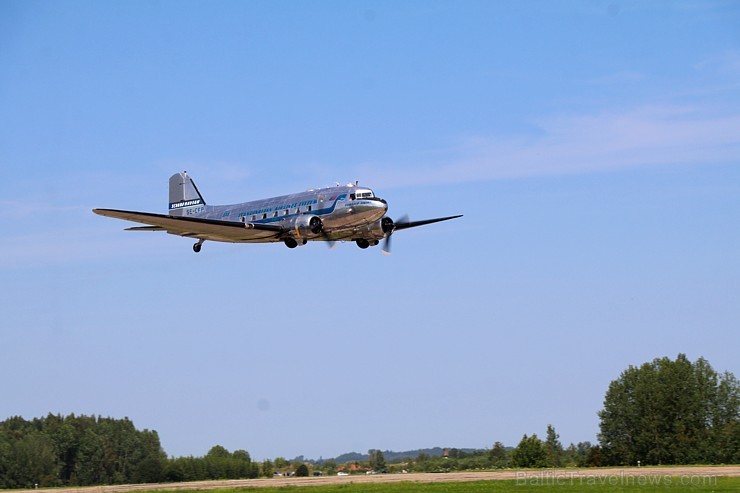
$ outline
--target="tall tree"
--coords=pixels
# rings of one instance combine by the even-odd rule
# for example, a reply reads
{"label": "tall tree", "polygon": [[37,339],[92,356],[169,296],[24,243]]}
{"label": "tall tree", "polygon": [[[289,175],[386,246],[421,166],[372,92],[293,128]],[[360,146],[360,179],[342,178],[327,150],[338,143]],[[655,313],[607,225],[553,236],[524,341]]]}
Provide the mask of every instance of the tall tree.
{"label": "tall tree", "polygon": [[545,447],[547,455],[547,460],[550,467],[560,467],[564,451],[561,443],[559,440],[559,436],[556,432],[553,425],[548,424],[546,434]]}
{"label": "tall tree", "polygon": [[682,353],[674,361],[664,357],[638,367],[631,366],[609,385],[604,401],[604,409],[599,412],[601,454],[605,463],[612,465],[635,464],[638,460],[645,464],[663,464],[710,463],[740,458],[736,439],[731,435],[740,429],[740,387],[732,373],[717,374],[702,357],[693,363]]}

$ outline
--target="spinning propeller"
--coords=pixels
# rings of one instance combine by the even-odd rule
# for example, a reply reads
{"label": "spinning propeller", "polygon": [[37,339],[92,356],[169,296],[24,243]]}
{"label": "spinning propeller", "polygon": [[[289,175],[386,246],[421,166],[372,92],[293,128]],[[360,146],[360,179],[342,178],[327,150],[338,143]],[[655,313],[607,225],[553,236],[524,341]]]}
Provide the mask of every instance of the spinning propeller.
{"label": "spinning propeller", "polygon": [[398,229],[404,229],[410,222],[409,214],[406,214],[395,221],[388,217],[383,217],[381,224],[383,231],[387,234],[383,242],[382,253],[387,254],[391,254],[391,237],[394,231]]}

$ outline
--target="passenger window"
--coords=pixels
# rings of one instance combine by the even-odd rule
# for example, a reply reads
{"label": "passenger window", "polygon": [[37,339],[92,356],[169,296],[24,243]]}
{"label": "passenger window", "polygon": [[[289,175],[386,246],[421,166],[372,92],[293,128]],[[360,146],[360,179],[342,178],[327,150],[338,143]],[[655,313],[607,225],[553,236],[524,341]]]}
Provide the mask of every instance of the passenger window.
{"label": "passenger window", "polygon": [[307,211],[310,212],[312,211],[312,206],[310,205],[308,206],[307,207]]}
{"label": "passenger window", "polygon": [[350,194],[350,200],[355,200],[355,194],[353,193],[354,194]]}
{"label": "passenger window", "polygon": [[266,219],[267,218],[267,214],[265,212],[262,216],[262,219]]}

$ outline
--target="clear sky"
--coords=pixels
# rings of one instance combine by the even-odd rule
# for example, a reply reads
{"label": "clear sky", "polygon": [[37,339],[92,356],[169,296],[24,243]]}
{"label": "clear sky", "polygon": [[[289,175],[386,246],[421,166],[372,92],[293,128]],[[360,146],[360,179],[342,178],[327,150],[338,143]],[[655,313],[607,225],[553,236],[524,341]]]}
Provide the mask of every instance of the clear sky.
{"label": "clear sky", "polygon": [[[403,450],[435,446],[489,448],[495,440],[510,445],[553,424],[565,443],[597,439],[599,410],[609,382],[629,366],[680,353],[740,375],[740,4],[720,1],[441,2],[427,1],[4,1],[0,2],[0,356],[0,417],[79,413],[131,418],[138,427],[157,430],[169,455],[203,455],[215,444],[249,451],[257,459],[303,455],[314,459],[373,448]],[[282,245],[236,245],[207,242],[196,256],[189,240],[160,233],[125,233],[128,223],[91,214],[94,207],[166,212],[169,175],[184,169],[192,175],[209,204],[225,204],[358,180],[389,201],[389,216],[417,219],[464,213],[464,218],[397,233],[390,257],[346,243],[330,250],[318,242],[291,251]]]}

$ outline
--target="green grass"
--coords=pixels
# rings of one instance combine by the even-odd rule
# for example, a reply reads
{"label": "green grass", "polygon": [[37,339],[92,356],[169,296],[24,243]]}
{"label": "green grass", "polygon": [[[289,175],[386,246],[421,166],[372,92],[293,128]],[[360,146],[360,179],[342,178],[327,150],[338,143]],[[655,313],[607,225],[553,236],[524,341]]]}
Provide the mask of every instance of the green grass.
{"label": "green grass", "polygon": [[307,493],[352,493],[356,492],[383,493],[502,493],[506,492],[523,493],[655,493],[661,492],[680,493],[735,493],[740,492],[740,478],[732,477],[696,477],[683,480],[679,477],[665,476],[633,478],[577,478],[572,481],[566,480],[543,479],[539,481],[528,480],[524,485],[522,481],[508,480],[440,483],[417,483],[413,482],[391,483],[354,483],[300,487],[292,486],[261,488],[241,488],[212,490],[208,493],[284,493],[288,490],[294,491],[300,488]]}

